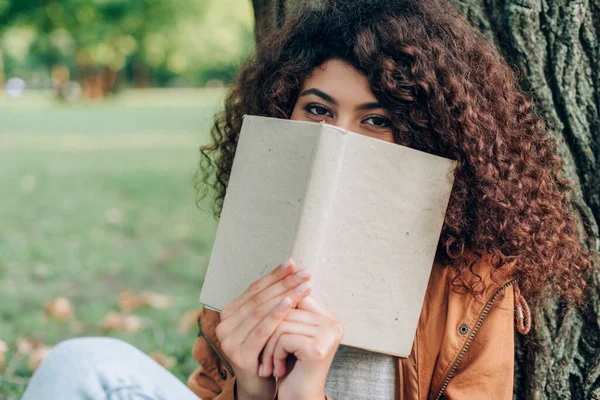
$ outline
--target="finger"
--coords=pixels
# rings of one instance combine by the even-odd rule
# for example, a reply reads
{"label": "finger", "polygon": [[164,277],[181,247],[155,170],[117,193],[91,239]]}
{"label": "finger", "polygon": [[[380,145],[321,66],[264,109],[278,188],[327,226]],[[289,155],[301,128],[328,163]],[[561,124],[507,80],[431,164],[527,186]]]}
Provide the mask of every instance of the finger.
{"label": "finger", "polygon": [[301,300],[297,305],[298,309],[316,313],[318,314],[325,315],[331,318],[337,319],[337,316],[330,310],[317,301],[313,296],[309,296]]}
{"label": "finger", "polygon": [[[328,316],[320,314],[310,311],[294,308],[285,317],[284,321],[289,322],[296,322],[310,325],[319,326],[328,323],[330,319]],[[301,304],[300,303],[305,300],[303,299],[297,304]]]}
{"label": "finger", "polygon": [[246,316],[253,312],[255,308],[263,304],[276,297],[279,297],[287,291],[296,287],[310,280],[311,276],[310,272],[306,269],[300,269],[294,274],[289,275],[283,279],[273,284],[251,298],[244,304],[240,308],[240,315]]}
{"label": "finger", "polygon": [[[268,340],[276,330],[279,324],[292,307],[292,298],[285,296],[271,311],[248,335],[248,340],[241,344],[241,353],[252,359],[257,360],[261,351],[264,347]],[[260,374],[261,376],[265,376],[264,374]]]}
{"label": "finger", "polygon": [[320,334],[316,341],[328,348],[330,342],[339,342],[343,338],[344,330],[341,322],[337,315],[317,301],[313,296],[308,296],[300,301],[297,306],[299,311],[303,311],[311,313],[314,315],[319,316],[319,318],[308,316],[302,316],[305,318],[311,318],[319,323],[321,336]]}
{"label": "finger", "polygon": [[262,377],[270,376],[273,371],[273,353],[279,338],[282,334],[288,334],[290,333],[302,335],[309,337],[315,337],[318,333],[318,327],[314,325],[309,325],[296,322],[286,322],[285,320],[279,324],[275,331],[268,340],[262,354]]}
{"label": "finger", "polygon": [[279,337],[279,339],[273,353],[273,361],[274,365],[273,376],[277,378],[285,375],[285,367],[288,354],[294,354],[298,359],[302,359],[304,354],[307,354],[310,350],[314,339],[302,335],[288,334],[284,334]]}
{"label": "finger", "polygon": [[[252,331],[273,309],[284,297],[288,297],[292,300],[291,308],[295,307],[299,301],[310,294],[311,290],[310,283],[307,282],[295,288],[290,289],[281,296],[270,300],[266,303],[254,309],[252,313],[244,317],[239,313],[218,325],[219,330],[218,334],[229,339],[233,343],[244,343]],[[266,338],[265,341],[258,349],[259,352],[266,342]]]}
{"label": "finger", "polygon": [[260,370],[257,365],[258,363],[258,357],[262,348],[279,323],[285,316],[292,306],[292,300],[288,297],[284,297],[271,311],[269,315],[265,318],[264,322],[260,327],[256,334],[264,342],[261,347],[253,348],[248,353],[248,345],[245,349],[240,342],[234,336],[230,336],[221,341],[221,347],[226,355],[232,357],[231,360],[234,361],[232,355],[236,355],[237,365],[246,365],[246,368],[254,368],[256,373],[260,375]]}
{"label": "finger", "polygon": [[272,284],[281,280],[295,271],[295,264],[292,258],[289,258],[274,269],[268,274],[255,281],[235,300],[231,304],[227,306],[227,309],[236,310],[244,304],[248,302],[249,299],[266,288],[272,285]]}
{"label": "finger", "polygon": [[261,307],[267,303],[272,302],[261,309],[265,312],[259,315],[257,322],[263,318],[272,308],[279,301],[286,295],[286,291],[290,292],[289,295],[293,301],[293,307],[296,307],[297,303],[302,297],[295,296],[290,290],[295,288],[303,294],[302,289],[306,289],[306,287],[299,288],[304,283],[310,280],[311,275],[309,271],[305,269],[301,269],[294,274],[290,275],[267,288],[250,299],[221,323],[223,324],[219,329],[219,334],[223,334],[223,332],[231,332],[236,329],[247,317],[257,313],[257,308]]}
{"label": "finger", "polygon": [[[294,322],[312,326],[316,328],[318,333],[323,327],[328,326],[332,321],[329,316],[316,313],[312,311],[301,310],[295,307],[294,309],[290,310],[279,327],[274,334],[274,336],[280,336],[279,330],[284,323]],[[274,372],[275,365],[273,360],[264,353],[270,354],[277,345],[277,338],[271,337],[267,343],[262,355],[263,369],[265,370],[265,374],[271,373],[272,368]],[[285,362],[281,362],[279,368],[285,371]],[[308,298],[313,297],[308,295],[305,299],[301,300],[298,304],[302,303]],[[285,372],[279,372],[282,374]]]}

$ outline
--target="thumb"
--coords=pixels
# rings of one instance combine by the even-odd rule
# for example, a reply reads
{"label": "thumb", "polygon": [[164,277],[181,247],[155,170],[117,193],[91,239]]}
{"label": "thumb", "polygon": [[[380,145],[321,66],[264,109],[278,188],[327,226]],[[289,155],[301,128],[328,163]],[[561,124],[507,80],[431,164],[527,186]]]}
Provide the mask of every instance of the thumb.
{"label": "thumb", "polygon": [[274,368],[273,375],[276,377],[282,377],[285,373],[286,360],[289,354],[294,355],[299,360],[307,360],[310,356],[310,352],[315,350],[311,343],[312,342],[311,338],[302,335],[294,334],[282,334],[279,338],[273,353],[273,360]]}

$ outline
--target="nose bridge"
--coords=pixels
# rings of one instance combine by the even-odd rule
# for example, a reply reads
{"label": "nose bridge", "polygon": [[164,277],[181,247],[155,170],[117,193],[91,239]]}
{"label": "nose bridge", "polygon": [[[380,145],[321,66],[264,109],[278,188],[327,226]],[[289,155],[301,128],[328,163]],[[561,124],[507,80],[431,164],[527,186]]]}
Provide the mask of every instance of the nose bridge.
{"label": "nose bridge", "polygon": [[339,113],[335,121],[335,125],[339,127],[340,128],[352,131],[353,129],[353,118],[351,114],[352,113],[346,113],[343,112]]}

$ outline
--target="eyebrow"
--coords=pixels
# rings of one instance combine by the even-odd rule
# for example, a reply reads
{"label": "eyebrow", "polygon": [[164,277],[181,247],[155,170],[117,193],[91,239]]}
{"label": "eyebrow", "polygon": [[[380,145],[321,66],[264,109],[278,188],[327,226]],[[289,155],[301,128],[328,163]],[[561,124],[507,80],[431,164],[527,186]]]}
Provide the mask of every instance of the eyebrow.
{"label": "eyebrow", "polygon": [[381,103],[377,102],[370,102],[372,103],[367,103],[357,106],[356,109],[361,110],[369,110],[382,108],[383,109],[384,108]]}
{"label": "eyebrow", "polygon": [[[313,94],[335,105],[340,105],[333,97],[322,91],[316,88],[312,88],[304,91],[300,94],[300,98],[307,95]],[[381,103],[377,102],[372,102],[366,103],[360,105],[355,108],[358,110],[369,110],[381,108],[384,108]]]}
{"label": "eyebrow", "polygon": [[301,93],[300,97],[302,97],[308,95],[313,94],[335,105],[338,105],[338,103],[334,98],[320,90],[315,88],[311,88],[306,90]]}

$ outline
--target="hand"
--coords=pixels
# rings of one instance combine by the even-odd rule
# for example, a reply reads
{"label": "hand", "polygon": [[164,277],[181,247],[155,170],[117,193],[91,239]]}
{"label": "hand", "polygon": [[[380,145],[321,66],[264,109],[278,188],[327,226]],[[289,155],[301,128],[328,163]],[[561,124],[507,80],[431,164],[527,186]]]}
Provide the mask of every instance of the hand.
{"label": "hand", "polygon": [[221,344],[222,350],[231,363],[236,376],[236,390],[238,400],[271,400],[275,397],[276,387],[275,379],[271,376],[259,377],[259,356],[267,341],[290,310],[296,306],[298,302],[310,294],[310,288],[309,283],[310,275],[307,270],[301,269],[295,273],[295,264],[291,258],[270,273],[251,284],[246,291],[230,304],[224,307],[221,313],[221,321],[216,328],[216,334]]}
{"label": "hand", "polygon": [[[324,389],[327,376],[332,362],[343,336],[343,327],[335,314],[317,302],[313,297],[309,296],[300,301],[296,309],[291,311],[279,325],[265,347],[262,358],[261,376],[268,376],[272,373],[274,377],[279,377],[278,399],[312,400],[325,398]],[[291,362],[287,355],[292,355]]]}

